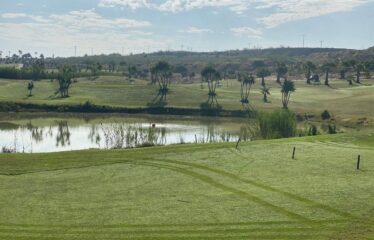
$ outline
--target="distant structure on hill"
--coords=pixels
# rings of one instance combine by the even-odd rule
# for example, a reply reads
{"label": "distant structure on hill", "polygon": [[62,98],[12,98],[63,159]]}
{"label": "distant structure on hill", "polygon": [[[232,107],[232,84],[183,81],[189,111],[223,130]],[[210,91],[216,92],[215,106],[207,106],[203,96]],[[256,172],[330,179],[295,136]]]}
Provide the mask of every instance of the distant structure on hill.
{"label": "distant structure on hill", "polygon": [[5,63],[0,63],[0,67],[4,67],[11,68],[21,69],[23,68],[23,64],[15,64],[11,63],[13,64]]}

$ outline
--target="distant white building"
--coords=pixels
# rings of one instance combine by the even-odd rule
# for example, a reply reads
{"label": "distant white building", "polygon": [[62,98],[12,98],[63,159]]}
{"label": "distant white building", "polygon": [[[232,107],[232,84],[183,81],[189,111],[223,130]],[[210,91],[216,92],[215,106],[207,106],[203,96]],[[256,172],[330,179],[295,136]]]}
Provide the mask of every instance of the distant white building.
{"label": "distant white building", "polygon": [[23,68],[23,64],[14,64],[0,63],[0,67],[2,67],[13,68],[13,67],[17,69],[21,69]]}

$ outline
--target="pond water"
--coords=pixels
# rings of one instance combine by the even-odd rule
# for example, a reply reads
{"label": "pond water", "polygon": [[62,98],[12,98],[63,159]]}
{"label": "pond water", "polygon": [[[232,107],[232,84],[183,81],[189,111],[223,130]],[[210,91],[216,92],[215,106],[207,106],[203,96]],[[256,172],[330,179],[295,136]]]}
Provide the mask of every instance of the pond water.
{"label": "pond water", "polygon": [[1,152],[21,152],[28,153],[65,151],[96,148],[106,149],[119,148],[129,148],[145,146],[192,143],[234,142],[238,140],[239,136],[244,140],[249,140],[249,136],[246,125],[246,119],[192,118],[157,116],[142,116],[120,115],[113,116],[93,115],[48,115],[20,114],[8,114],[4,116],[0,116],[0,144]]}

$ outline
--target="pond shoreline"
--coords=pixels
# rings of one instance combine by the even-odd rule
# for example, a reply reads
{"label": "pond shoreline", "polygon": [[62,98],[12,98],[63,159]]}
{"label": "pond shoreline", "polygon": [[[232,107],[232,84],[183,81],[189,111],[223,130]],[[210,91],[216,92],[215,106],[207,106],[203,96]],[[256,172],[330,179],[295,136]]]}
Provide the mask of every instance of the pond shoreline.
{"label": "pond shoreline", "polygon": [[58,105],[40,104],[30,103],[8,102],[0,102],[0,112],[47,112],[70,113],[114,113],[137,114],[166,115],[189,116],[203,116],[226,117],[236,117],[241,118],[254,116],[255,112],[243,110],[224,110],[221,108],[186,108],[164,107],[159,106],[151,107],[128,108],[126,107],[118,107],[103,105],[97,105],[87,102],[83,104],[69,105]]}
{"label": "pond shoreline", "polygon": [[36,152],[55,152],[96,148],[105,149],[115,149],[176,144],[195,143],[229,142],[234,142],[242,135],[243,127],[247,126],[247,122],[239,118],[234,119],[211,117],[190,117],[170,115],[143,115],[110,113],[112,114],[76,113],[34,112],[26,113],[25,112],[0,114],[0,147],[4,153],[23,152],[31,153]]}

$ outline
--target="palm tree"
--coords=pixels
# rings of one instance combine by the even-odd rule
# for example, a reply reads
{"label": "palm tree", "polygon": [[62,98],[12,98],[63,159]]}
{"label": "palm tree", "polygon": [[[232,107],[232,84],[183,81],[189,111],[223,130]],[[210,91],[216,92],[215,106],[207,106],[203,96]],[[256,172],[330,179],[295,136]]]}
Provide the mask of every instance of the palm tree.
{"label": "palm tree", "polygon": [[60,97],[63,98],[69,97],[69,89],[73,81],[71,80],[74,78],[77,71],[75,67],[73,66],[64,65],[59,71],[57,78],[59,86],[58,91],[57,89],[56,93],[60,93]]}
{"label": "palm tree", "polygon": [[358,63],[354,65],[354,68],[356,72],[356,83],[361,83],[360,80],[361,72],[365,70],[365,65],[362,63]]}
{"label": "palm tree", "polygon": [[260,89],[260,91],[263,95],[263,100],[265,103],[268,102],[267,96],[270,95],[270,88],[269,88],[266,86],[262,86]]}
{"label": "palm tree", "polygon": [[350,62],[346,61],[345,61],[341,63],[340,66],[340,72],[339,70],[340,75],[340,79],[345,79],[346,77],[346,73],[350,70],[351,66]]}
{"label": "palm tree", "polygon": [[281,89],[282,95],[282,104],[284,109],[288,109],[288,106],[291,94],[293,92],[296,90],[294,83],[290,80],[286,80],[282,85]]}
{"label": "palm tree", "polygon": [[241,86],[241,101],[243,104],[248,103],[249,103],[249,97],[251,86],[255,83],[255,79],[252,74],[248,75],[249,74],[238,74],[238,81],[240,82]]}
{"label": "palm tree", "polygon": [[171,68],[171,67],[168,62],[163,61],[159,61],[151,70],[151,72],[155,80],[158,82],[159,86],[159,92],[163,94],[165,94],[167,93],[169,89],[168,86],[170,83],[172,75]]}
{"label": "palm tree", "polygon": [[332,71],[336,66],[336,64],[334,63],[326,63],[322,65],[321,68],[325,73],[325,85],[329,86],[329,75],[330,71]]}
{"label": "palm tree", "polygon": [[303,67],[305,71],[305,75],[307,82],[307,84],[310,84],[311,76],[313,71],[315,71],[317,67],[316,66],[315,64],[309,61],[305,63]]}
{"label": "palm tree", "polygon": [[281,78],[285,76],[287,74],[288,70],[287,66],[283,63],[278,63],[276,69],[277,77],[276,82],[280,84],[281,82]]}
{"label": "palm tree", "polygon": [[268,68],[264,67],[260,68],[258,68],[257,71],[257,77],[261,78],[261,85],[264,86],[265,86],[265,77],[270,76],[271,74],[271,73]]}
{"label": "palm tree", "polygon": [[210,66],[208,66],[204,68],[201,73],[202,80],[203,82],[207,82],[209,90],[208,95],[211,96],[216,96],[216,89],[218,82],[219,81],[221,77],[219,72],[214,68]]}

